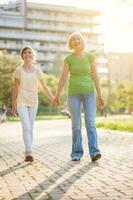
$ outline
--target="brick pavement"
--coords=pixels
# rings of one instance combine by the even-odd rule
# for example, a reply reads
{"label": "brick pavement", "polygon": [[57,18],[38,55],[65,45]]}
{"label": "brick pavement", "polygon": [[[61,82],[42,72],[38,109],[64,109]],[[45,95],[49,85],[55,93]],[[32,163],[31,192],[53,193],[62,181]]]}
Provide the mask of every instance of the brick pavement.
{"label": "brick pavement", "polygon": [[92,163],[88,155],[87,140],[85,129],[83,129],[84,155],[82,160],[78,162],[73,162],[70,160],[71,142],[71,137],[70,120],[53,120],[49,121],[36,121],[35,125],[34,140],[34,152],[35,160],[32,164],[23,162],[24,147],[22,142],[21,127],[20,123],[8,123],[0,125],[0,200],[34,200],[89,200],[133,200],[133,144],[132,146],[133,137],[132,133],[119,132],[104,130],[98,130],[99,141],[102,153],[102,159],[95,163]]}

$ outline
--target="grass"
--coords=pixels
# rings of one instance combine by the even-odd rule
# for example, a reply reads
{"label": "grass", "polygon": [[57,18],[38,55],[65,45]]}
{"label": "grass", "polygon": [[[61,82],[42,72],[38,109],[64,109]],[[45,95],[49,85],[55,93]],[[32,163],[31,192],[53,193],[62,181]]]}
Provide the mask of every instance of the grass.
{"label": "grass", "polygon": [[133,116],[127,115],[124,115],[120,116],[111,116],[104,118],[106,117],[97,117],[96,120],[96,127],[101,128],[109,129],[114,130],[122,131],[133,132]]}
{"label": "grass", "polygon": [[[106,117],[96,117],[96,127],[99,128],[109,129],[114,130],[130,132],[133,132],[133,116],[129,115],[119,115],[117,116],[109,116],[105,118]],[[42,116],[37,116],[36,120],[55,120],[64,119],[68,119],[68,117],[67,116],[59,115],[44,115]],[[15,117],[12,116],[8,117],[8,121],[12,122],[16,122],[19,121],[19,117]],[[84,124],[84,120],[82,120],[83,122]]]}
{"label": "grass", "polygon": [[[47,116],[43,115],[38,115],[36,118],[36,120],[53,120],[58,119],[56,120],[61,119],[67,119],[68,117],[67,116],[59,115],[45,115]],[[9,116],[8,119],[9,122],[15,122],[20,121],[19,117],[17,117]]]}

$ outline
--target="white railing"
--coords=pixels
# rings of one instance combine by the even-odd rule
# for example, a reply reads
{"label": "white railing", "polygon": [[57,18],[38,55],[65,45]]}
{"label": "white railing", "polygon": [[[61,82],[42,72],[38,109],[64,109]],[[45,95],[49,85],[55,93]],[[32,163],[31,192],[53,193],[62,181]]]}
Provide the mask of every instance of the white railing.
{"label": "white railing", "polygon": [[59,21],[65,22],[78,23],[87,24],[85,23],[90,23],[94,24],[93,23],[89,17],[84,18],[82,17],[77,17],[75,18],[71,16],[72,17],[67,17],[62,15],[54,16],[55,15],[51,16],[53,15],[48,15],[44,13],[44,14],[37,12],[39,13],[28,14],[28,18],[33,19],[43,20],[42,19],[45,21],[54,21],[61,22]]}
{"label": "white railing", "polygon": [[34,23],[36,24],[30,23],[28,25],[28,28],[31,28],[36,30],[40,29],[38,30],[46,30],[55,31],[55,30],[59,32],[61,31],[66,32],[70,32],[79,31],[79,30],[84,33],[92,33],[91,29],[89,28],[84,28],[81,26],[82,27],[78,26],[74,26],[70,27],[69,26],[65,26],[57,25],[59,26],[50,24],[49,25],[42,23],[44,24]]}
{"label": "white railing", "polygon": [[11,38],[16,39],[31,40],[39,41],[43,40],[41,41],[55,42],[53,41],[58,42],[66,42],[66,38],[64,37],[62,37],[58,36],[60,37],[54,36],[44,35],[44,33],[28,32],[19,31],[17,32],[13,31],[7,32],[3,30],[1,30],[0,33],[0,37],[2,38],[6,38],[10,39]]}
{"label": "white railing", "polygon": [[10,17],[6,18],[7,17],[4,18],[0,17],[0,26],[4,26],[13,27],[11,26],[16,27],[23,27],[24,26],[24,22],[23,18],[8,18]]}

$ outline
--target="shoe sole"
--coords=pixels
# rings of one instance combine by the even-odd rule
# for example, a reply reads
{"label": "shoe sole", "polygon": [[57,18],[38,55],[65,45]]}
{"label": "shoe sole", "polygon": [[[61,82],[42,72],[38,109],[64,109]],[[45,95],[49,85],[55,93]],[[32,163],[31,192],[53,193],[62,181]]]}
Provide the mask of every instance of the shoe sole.
{"label": "shoe sole", "polygon": [[92,157],[92,162],[94,162],[100,159],[101,158],[101,154],[96,155],[93,159]]}
{"label": "shoe sole", "polygon": [[80,161],[80,158],[74,158],[76,159],[72,159],[72,161]]}
{"label": "shoe sole", "polygon": [[27,155],[29,156],[26,156],[25,162],[33,162],[34,160],[32,156],[31,155]]}

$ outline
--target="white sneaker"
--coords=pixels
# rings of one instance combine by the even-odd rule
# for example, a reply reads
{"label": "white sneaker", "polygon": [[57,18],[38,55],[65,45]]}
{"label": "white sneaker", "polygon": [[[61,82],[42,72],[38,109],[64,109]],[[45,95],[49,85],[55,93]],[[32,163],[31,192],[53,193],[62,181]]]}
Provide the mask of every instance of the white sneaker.
{"label": "white sneaker", "polygon": [[74,156],[72,159],[72,161],[80,161],[81,158],[77,156]]}

